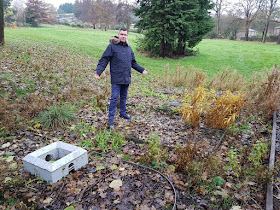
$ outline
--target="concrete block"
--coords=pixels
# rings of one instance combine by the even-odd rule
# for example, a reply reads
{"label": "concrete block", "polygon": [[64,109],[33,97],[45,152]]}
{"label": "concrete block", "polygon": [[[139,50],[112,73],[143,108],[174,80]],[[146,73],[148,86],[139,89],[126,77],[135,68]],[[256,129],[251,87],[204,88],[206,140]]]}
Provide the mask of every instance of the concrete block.
{"label": "concrete block", "polygon": [[88,157],[87,152],[85,149],[69,144],[59,141],[51,144],[33,152],[27,155],[23,159],[23,165],[25,170],[46,181],[52,183],[59,181],[63,177],[69,174],[69,172],[73,170],[77,170],[88,163]]}

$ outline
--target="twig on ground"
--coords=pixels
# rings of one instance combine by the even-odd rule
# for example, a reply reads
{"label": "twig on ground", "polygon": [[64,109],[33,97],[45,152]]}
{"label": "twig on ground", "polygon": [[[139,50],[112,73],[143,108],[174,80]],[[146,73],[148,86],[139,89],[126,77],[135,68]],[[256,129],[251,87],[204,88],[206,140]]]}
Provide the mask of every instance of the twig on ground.
{"label": "twig on ground", "polygon": [[29,186],[30,183],[37,181],[44,181],[42,179],[38,178],[34,179],[33,179],[27,182],[25,185],[27,188],[35,191],[39,191],[38,190],[34,188]]}

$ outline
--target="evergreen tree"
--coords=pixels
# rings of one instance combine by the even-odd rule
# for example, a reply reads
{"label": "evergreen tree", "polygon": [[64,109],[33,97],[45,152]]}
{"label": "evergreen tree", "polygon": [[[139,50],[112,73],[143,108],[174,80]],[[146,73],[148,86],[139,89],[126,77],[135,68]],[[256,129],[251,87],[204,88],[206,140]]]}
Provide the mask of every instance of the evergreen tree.
{"label": "evergreen tree", "polygon": [[65,4],[61,4],[59,7],[59,10],[61,10],[65,12],[66,13],[74,13],[74,4],[70,3],[63,3]]}
{"label": "evergreen tree", "polygon": [[210,0],[138,0],[137,3],[141,6],[135,9],[135,14],[141,18],[137,25],[141,30],[145,31],[145,37],[142,44],[144,50],[147,50],[154,54],[164,57],[180,56],[185,55],[186,50],[195,46],[201,41],[203,36],[213,28],[214,24],[209,14],[208,10],[213,9],[213,4],[210,3]]}

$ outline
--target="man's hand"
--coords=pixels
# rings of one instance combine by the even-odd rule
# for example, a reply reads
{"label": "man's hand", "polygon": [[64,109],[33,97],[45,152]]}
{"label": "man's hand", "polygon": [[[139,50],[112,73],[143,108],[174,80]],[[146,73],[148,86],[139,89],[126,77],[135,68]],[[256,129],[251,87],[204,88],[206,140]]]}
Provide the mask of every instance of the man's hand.
{"label": "man's hand", "polygon": [[144,74],[148,74],[148,71],[145,70],[141,73]]}
{"label": "man's hand", "polygon": [[100,77],[98,73],[96,72],[95,71],[94,75],[96,79],[99,79]]}

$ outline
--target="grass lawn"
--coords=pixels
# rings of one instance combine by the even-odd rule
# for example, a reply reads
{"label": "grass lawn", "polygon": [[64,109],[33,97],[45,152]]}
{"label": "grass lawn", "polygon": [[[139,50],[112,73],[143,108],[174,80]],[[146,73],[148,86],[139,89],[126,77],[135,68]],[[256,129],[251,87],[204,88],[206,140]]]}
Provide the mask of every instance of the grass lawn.
{"label": "grass lawn", "polygon": [[[194,49],[197,50],[197,56],[187,57],[179,59],[159,58],[149,58],[139,54],[136,50],[136,41],[139,34],[134,33],[130,33],[128,38],[134,50],[138,63],[144,66],[151,73],[159,74],[168,63],[173,72],[178,65],[186,67],[191,66],[200,69],[210,77],[227,68],[231,70],[236,70],[247,78],[251,76],[253,72],[258,71],[264,72],[267,69],[271,69],[275,64],[279,64],[280,51],[280,47],[274,43],[266,43],[266,44],[254,42],[235,41],[225,40],[213,40],[205,39]],[[17,41],[31,46],[35,43],[49,47],[63,47],[76,53],[90,56],[97,62],[108,44],[110,37],[117,34],[117,31],[106,31],[87,29],[79,29],[60,25],[52,26],[47,25],[37,28],[11,29],[6,29],[5,34],[6,44],[12,44]]]}

